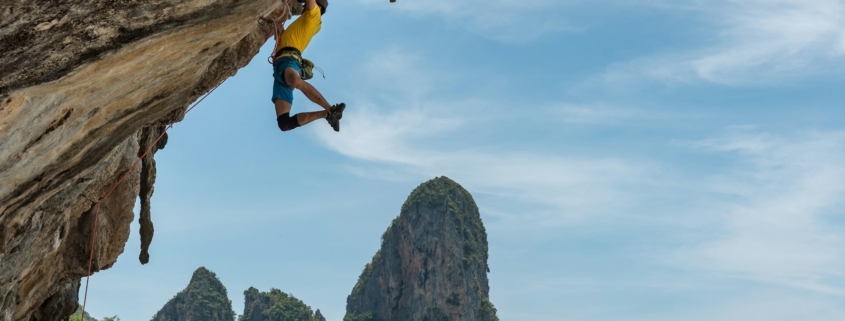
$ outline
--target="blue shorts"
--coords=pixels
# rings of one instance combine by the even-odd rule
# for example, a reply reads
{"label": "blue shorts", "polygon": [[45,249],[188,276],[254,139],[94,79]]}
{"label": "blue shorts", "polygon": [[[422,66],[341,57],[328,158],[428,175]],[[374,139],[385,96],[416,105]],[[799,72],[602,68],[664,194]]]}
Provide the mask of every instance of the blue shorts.
{"label": "blue shorts", "polygon": [[274,64],[274,75],[273,92],[271,100],[275,103],[275,99],[280,99],[289,103],[292,104],[293,100],[293,87],[287,85],[284,79],[284,72],[289,66],[296,70],[298,74],[302,72],[298,62],[295,58],[288,56],[285,57],[282,57],[276,60]]}

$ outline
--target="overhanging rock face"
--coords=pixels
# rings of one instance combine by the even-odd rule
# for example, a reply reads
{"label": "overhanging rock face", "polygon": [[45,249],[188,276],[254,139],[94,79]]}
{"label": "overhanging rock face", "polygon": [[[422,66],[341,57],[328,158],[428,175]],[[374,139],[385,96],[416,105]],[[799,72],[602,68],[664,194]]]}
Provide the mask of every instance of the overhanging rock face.
{"label": "overhanging rock face", "polygon": [[[282,3],[277,0],[160,0],[138,1],[123,0],[53,1],[9,0],[0,9],[0,190],[0,320],[63,320],[75,309],[80,278],[86,275],[91,229],[94,224],[93,206],[131,165],[146,146],[139,143],[164,125],[179,121],[190,103],[248,63],[267,39],[273,27],[259,22],[259,17],[278,15]],[[154,173],[151,162],[144,161],[102,204],[97,222],[93,269],[97,271],[111,266],[123,251],[133,216],[132,209],[137,196],[148,202]]]}

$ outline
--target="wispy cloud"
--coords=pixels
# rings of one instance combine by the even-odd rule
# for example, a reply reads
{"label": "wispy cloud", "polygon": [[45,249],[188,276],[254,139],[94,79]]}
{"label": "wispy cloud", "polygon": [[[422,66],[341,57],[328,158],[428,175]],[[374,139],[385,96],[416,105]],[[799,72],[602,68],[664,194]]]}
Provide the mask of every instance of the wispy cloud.
{"label": "wispy cloud", "polygon": [[845,311],[837,301],[828,297],[809,297],[805,295],[798,295],[791,293],[775,292],[777,293],[763,293],[741,298],[716,307],[702,308],[692,313],[688,312],[681,315],[668,314],[661,317],[650,317],[645,320],[676,320],[680,319],[694,321],[724,320],[729,321],[737,320],[748,321],[783,321],[806,320],[840,320],[845,318]]}
{"label": "wispy cloud", "polygon": [[[348,119],[348,126],[343,128],[344,134],[339,136],[324,130],[315,130],[318,139],[330,149],[352,158],[380,163],[366,172],[368,176],[387,170],[394,175],[397,166],[407,174],[429,177],[445,174],[478,191],[532,204],[542,204],[553,207],[555,217],[545,217],[543,222],[534,222],[533,226],[545,223],[554,224],[577,217],[610,210],[626,198],[619,185],[643,179],[649,169],[612,157],[584,158],[563,156],[557,151],[543,152],[485,146],[456,150],[441,143],[453,137],[463,136],[457,125],[468,123],[466,119],[456,119],[422,110],[406,109],[388,112],[371,107],[364,107],[353,111],[343,119]],[[559,217],[569,212],[569,218]],[[525,219],[513,217],[515,221]]]}
{"label": "wispy cloud", "polygon": [[440,83],[449,79],[450,75],[431,68],[420,68],[421,58],[398,47],[390,47],[372,54],[368,60],[364,61],[361,70],[367,84],[367,88],[376,89],[369,92],[378,92],[380,97],[397,96],[410,100],[421,100],[423,95],[439,88]]}
{"label": "wispy cloud", "polygon": [[[391,10],[399,10],[411,15],[421,15],[441,17],[450,23],[458,24],[482,36],[506,43],[518,44],[530,42],[546,34],[566,32],[580,32],[585,28],[560,15],[554,14],[558,11],[553,9],[580,1],[558,0],[523,1],[511,0],[495,0],[491,1],[475,0],[451,1],[427,0],[414,0],[412,1],[398,1],[390,5]],[[374,6],[383,6],[385,1],[377,0],[359,0],[362,4]]]}
{"label": "wispy cloud", "polygon": [[[511,230],[535,230],[554,229],[590,220],[607,222],[610,216],[638,224],[666,224],[701,231],[701,235],[681,248],[672,247],[674,258],[670,265],[679,264],[693,271],[717,275],[719,279],[739,278],[829,295],[845,295],[845,240],[841,226],[830,224],[829,216],[840,214],[845,199],[845,132],[818,132],[788,137],[760,132],[752,126],[733,127],[724,135],[683,145],[697,153],[717,155],[724,166],[708,172],[689,173],[683,164],[669,164],[658,159],[617,157],[612,154],[573,155],[552,139],[533,146],[511,145],[473,134],[513,119],[503,112],[476,118],[476,110],[495,110],[494,103],[457,97],[458,105],[429,94],[444,85],[425,61],[399,49],[377,52],[372,59],[387,62],[400,67],[379,70],[380,75],[390,80],[392,72],[414,74],[417,81],[430,84],[372,80],[384,97],[359,100],[344,118],[342,135],[319,128],[310,129],[315,138],[328,148],[359,162],[346,166],[359,175],[380,179],[408,176],[413,180],[440,175],[451,176],[475,192],[515,204],[530,204],[535,210],[516,213],[494,209],[490,212]],[[557,104],[546,116],[556,116],[557,121],[588,126],[604,126],[626,119],[643,119],[650,115],[634,109]],[[681,202],[672,207],[654,205],[649,202]],[[690,212],[680,216],[669,213],[681,208]],[[679,234],[666,236],[677,241],[687,239]],[[534,123],[549,121],[549,117],[535,119]]]}
{"label": "wispy cloud", "polygon": [[[636,59],[630,62],[611,66],[604,76],[604,80],[612,82],[638,79],[645,77],[674,83],[701,80],[732,85],[751,85],[777,82],[786,79],[823,73],[840,69],[845,56],[845,4],[837,0],[720,0],[714,2],[686,1],[670,6],[668,10],[691,10],[705,16],[712,23],[714,41],[709,45],[685,52],[664,53]],[[663,1],[649,1],[645,4],[664,6]]]}
{"label": "wispy cloud", "polygon": [[684,117],[664,112],[650,111],[635,107],[628,106],[624,107],[601,104],[581,104],[559,103],[548,107],[549,117],[555,121],[561,121],[567,124],[596,125],[609,125],[618,126],[626,122],[634,122],[638,124],[646,121],[688,118],[693,116],[686,116]]}
{"label": "wispy cloud", "polygon": [[845,262],[845,239],[842,225],[831,224],[830,218],[843,214],[841,205],[845,203],[845,132],[812,133],[804,137],[790,139],[755,132],[748,129],[738,129],[723,137],[701,141],[692,145],[705,151],[734,154],[740,159],[735,168],[711,180],[710,188],[727,199],[724,213],[712,213],[721,223],[714,238],[679,254],[683,262],[695,268],[731,277],[755,280],[830,294],[845,295],[845,272],[841,269]]}
{"label": "wispy cloud", "polygon": [[[635,164],[612,156],[578,157],[565,155],[565,146],[550,146],[543,148],[506,144],[482,133],[498,132],[519,117],[508,112],[515,107],[502,101],[493,102],[462,97],[446,98],[429,94],[452,82],[412,54],[395,48],[374,53],[372,61],[386,62],[393,67],[378,69],[378,77],[367,77],[369,92],[377,87],[377,95],[355,101],[344,116],[341,135],[316,128],[312,132],[319,141],[330,149],[354,159],[371,162],[363,165],[367,170],[352,166],[352,171],[368,177],[390,178],[400,173],[417,177],[449,176],[478,192],[551,209],[537,214],[530,227],[547,226],[616,209],[630,198],[622,192],[622,185],[644,180],[651,168],[645,164]],[[547,116],[558,121],[589,123],[632,116],[624,111],[607,108],[593,111],[570,105],[543,110],[543,117],[534,117],[534,122]],[[502,213],[500,218],[517,222],[526,219]],[[372,73],[374,69],[364,67],[362,74]]]}

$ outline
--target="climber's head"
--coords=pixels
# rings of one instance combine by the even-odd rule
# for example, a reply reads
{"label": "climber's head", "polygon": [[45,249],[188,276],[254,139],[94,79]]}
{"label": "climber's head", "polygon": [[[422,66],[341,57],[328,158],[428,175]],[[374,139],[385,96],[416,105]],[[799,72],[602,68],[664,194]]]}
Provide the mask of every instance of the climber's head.
{"label": "climber's head", "polygon": [[328,4],[328,0],[316,0],[317,5],[320,7],[321,11],[321,15],[324,15],[326,11]]}

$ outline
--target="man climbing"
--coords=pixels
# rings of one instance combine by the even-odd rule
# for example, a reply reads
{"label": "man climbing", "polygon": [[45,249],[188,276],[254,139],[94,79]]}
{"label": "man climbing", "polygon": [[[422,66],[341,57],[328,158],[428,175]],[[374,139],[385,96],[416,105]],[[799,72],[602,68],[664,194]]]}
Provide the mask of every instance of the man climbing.
{"label": "man climbing", "polygon": [[[274,79],[272,100],[275,106],[278,126],[283,131],[288,131],[307,124],[315,120],[325,118],[335,131],[339,131],[339,122],[345,107],[344,103],[330,105],[317,89],[301,78],[302,68],[302,54],[312,39],[321,29],[321,17],[326,11],[328,0],[304,0],[304,9],[302,14],[285,30],[278,35],[273,57]],[[310,100],[325,109],[324,111],[304,112],[290,116],[293,99],[293,88],[298,89]]]}

